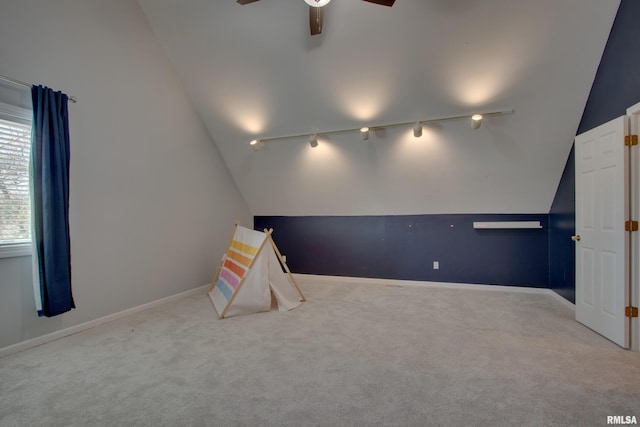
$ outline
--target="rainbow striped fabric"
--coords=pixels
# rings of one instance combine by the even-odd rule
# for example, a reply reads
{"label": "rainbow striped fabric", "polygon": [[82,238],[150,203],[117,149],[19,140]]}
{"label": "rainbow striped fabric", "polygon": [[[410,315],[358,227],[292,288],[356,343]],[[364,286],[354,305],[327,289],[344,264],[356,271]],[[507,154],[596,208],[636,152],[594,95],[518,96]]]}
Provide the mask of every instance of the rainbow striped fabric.
{"label": "rainbow striped fabric", "polygon": [[259,250],[261,245],[265,238],[265,234],[261,232],[252,230],[238,226],[233,239],[225,255],[225,259],[215,286],[228,302],[229,301],[248,269]]}

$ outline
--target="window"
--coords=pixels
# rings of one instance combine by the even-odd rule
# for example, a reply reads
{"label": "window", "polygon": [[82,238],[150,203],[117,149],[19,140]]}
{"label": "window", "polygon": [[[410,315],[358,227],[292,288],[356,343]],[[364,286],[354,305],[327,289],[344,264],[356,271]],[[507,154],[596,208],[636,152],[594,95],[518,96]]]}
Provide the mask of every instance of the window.
{"label": "window", "polygon": [[29,189],[29,169],[31,138],[31,111],[13,106],[0,103],[0,258],[30,254],[31,230],[30,198]]}

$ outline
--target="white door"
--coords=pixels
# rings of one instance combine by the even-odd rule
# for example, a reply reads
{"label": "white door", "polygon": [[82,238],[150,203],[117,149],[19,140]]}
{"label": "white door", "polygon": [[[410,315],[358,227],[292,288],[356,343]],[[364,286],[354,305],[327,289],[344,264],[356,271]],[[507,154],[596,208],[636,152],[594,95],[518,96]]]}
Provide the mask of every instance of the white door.
{"label": "white door", "polygon": [[[640,240],[639,233],[632,233],[631,260],[632,270],[630,290],[630,301],[632,306],[636,307],[640,307]],[[639,146],[631,148],[631,218],[636,219],[640,219],[640,166],[638,156]],[[640,131],[640,103],[639,103],[627,109],[627,115],[630,119],[630,134],[634,135],[638,135]],[[631,348],[635,351],[640,351],[640,319],[636,318],[632,318],[630,327],[631,331]]]}
{"label": "white door", "polygon": [[629,322],[624,311],[628,301],[629,285],[629,233],[625,231],[625,222],[629,217],[629,149],[623,144],[628,128],[628,118],[624,116],[577,136],[575,141],[576,207],[576,308],[576,320],[623,347],[629,348]]}

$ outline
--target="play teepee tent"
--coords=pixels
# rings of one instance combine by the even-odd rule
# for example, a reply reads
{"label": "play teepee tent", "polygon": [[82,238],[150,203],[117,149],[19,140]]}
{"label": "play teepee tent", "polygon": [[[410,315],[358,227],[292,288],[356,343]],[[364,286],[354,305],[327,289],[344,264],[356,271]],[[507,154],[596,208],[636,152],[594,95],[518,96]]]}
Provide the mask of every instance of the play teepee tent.
{"label": "play teepee tent", "polygon": [[208,294],[220,318],[267,311],[271,308],[271,298],[272,292],[280,311],[287,311],[296,307],[306,300],[275,244],[271,236],[273,230],[256,231],[243,227],[236,223],[233,237],[212,281],[208,290]]}

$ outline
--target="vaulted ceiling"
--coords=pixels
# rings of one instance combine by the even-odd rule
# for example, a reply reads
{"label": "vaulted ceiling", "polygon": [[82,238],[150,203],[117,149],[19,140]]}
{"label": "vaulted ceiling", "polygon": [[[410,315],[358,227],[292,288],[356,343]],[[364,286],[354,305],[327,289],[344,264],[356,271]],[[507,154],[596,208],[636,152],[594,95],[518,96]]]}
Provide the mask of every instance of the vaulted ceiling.
{"label": "vaulted ceiling", "polygon": [[[263,0],[242,6],[234,0],[137,0],[254,215],[350,215],[442,213],[548,213],[620,1],[581,0],[397,0],[392,9],[358,0],[333,0],[325,8],[323,34],[310,37],[308,7],[303,0]],[[481,128],[473,131],[466,119],[426,125],[422,137],[414,138],[410,126],[376,130],[366,142],[356,132],[322,135],[326,131],[512,109],[514,114],[486,118]],[[319,132],[319,146],[311,149],[305,137],[269,142],[264,150],[254,152],[247,143],[254,138],[314,133]]]}

